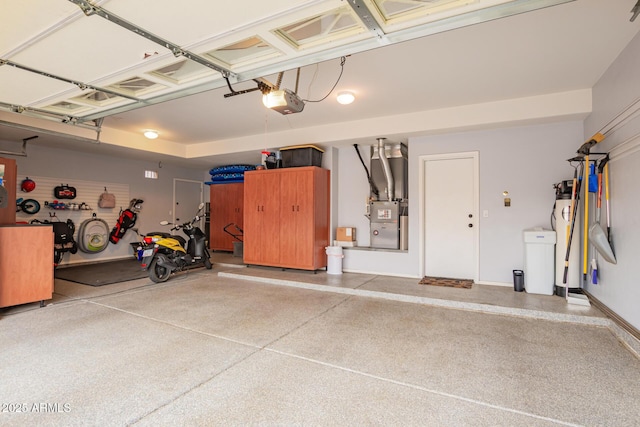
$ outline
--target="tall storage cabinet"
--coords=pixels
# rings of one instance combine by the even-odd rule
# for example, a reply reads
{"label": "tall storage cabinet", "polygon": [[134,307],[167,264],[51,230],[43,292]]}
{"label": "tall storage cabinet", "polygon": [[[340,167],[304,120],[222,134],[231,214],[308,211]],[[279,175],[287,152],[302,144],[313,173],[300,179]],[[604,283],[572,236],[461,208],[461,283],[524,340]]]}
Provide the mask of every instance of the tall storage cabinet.
{"label": "tall storage cabinet", "polygon": [[[215,250],[234,251],[233,243],[235,239],[223,230],[229,224],[236,224],[241,230],[243,227],[243,205],[244,183],[222,183],[210,185],[210,225],[209,248]],[[232,226],[227,229],[234,234],[238,234],[236,228]]]}
{"label": "tall storage cabinet", "polygon": [[327,261],[325,248],[329,245],[329,171],[318,167],[288,168],[245,172],[244,213],[244,263],[309,270],[315,270],[326,267]]}
{"label": "tall storage cabinet", "polygon": [[14,225],[16,222],[16,207],[15,202],[16,198],[17,174],[16,160],[4,158],[0,158],[0,168],[3,172],[4,188],[6,190],[7,206],[3,208],[0,208],[0,225]]}
{"label": "tall storage cabinet", "polygon": [[269,171],[249,171],[245,173],[245,182],[244,203],[245,207],[243,257],[245,263],[276,266],[280,264],[279,238],[280,216],[280,204],[278,196],[280,184],[280,174]]}

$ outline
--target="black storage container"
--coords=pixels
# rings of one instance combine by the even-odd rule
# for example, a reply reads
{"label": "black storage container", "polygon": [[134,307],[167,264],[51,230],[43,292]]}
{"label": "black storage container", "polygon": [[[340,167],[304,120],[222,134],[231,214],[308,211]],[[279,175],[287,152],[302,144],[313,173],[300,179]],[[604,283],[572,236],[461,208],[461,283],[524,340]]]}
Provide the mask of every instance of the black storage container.
{"label": "black storage container", "polygon": [[524,272],[521,270],[513,270],[514,290],[514,291],[519,292],[521,292],[525,290],[524,283]]}
{"label": "black storage container", "polygon": [[282,164],[283,168],[293,167],[314,166],[321,167],[323,151],[314,146],[308,145],[307,146],[287,147],[280,149]]}

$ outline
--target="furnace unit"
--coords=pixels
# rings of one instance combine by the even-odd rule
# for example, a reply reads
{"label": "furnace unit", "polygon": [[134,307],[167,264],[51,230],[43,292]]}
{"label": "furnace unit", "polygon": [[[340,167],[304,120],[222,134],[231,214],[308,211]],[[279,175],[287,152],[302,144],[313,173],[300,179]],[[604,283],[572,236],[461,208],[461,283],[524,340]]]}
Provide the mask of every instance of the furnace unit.
{"label": "furnace unit", "polygon": [[407,249],[407,224],[408,206],[407,195],[408,165],[407,146],[401,143],[388,143],[385,138],[377,138],[378,144],[372,147],[371,170],[372,190],[369,205],[370,233],[370,246],[374,248],[397,249]]}

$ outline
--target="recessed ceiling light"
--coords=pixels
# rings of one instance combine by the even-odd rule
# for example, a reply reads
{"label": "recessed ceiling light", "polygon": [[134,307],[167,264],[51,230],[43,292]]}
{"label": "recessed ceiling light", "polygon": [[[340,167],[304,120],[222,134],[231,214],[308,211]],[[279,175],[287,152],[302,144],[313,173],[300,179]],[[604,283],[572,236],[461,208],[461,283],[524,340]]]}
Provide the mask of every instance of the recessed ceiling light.
{"label": "recessed ceiling light", "polygon": [[338,93],[337,97],[337,101],[341,104],[345,105],[350,104],[355,101],[355,96],[353,92],[345,91]]}
{"label": "recessed ceiling light", "polygon": [[150,139],[154,139],[158,138],[159,134],[157,131],[153,130],[145,130],[144,133],[143,133],[146,138]]}

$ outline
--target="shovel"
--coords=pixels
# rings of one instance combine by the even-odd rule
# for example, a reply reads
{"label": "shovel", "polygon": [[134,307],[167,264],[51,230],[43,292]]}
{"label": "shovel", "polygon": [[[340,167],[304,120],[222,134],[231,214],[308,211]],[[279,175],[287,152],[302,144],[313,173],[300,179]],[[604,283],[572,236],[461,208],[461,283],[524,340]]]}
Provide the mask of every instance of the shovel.
{"label": "shovel", "polygon": [[602,172],[606,165],[609,159],[608,156],[601,160],[598,169],[598,195],[596,207],[596,216],[594,224],[589,228],[589,241],[596,249],[601,256],[607,261],[613,264],[617,263],[616,259],[608,239],[607,235],[602,228],[600,224],[601,199],[602,191]]}

